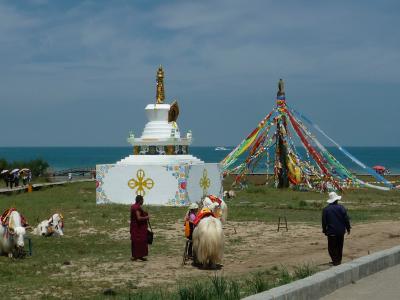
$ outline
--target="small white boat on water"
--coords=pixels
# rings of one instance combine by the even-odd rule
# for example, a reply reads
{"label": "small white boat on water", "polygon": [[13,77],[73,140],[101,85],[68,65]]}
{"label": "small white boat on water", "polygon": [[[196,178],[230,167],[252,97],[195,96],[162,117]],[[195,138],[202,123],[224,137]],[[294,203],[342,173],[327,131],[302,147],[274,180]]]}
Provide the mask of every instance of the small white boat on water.
{"label": "small white boat on water", "polygon": [[227,151],[230,149],[221,146],[220,147],[216,147],[215,150],[216,151]]}

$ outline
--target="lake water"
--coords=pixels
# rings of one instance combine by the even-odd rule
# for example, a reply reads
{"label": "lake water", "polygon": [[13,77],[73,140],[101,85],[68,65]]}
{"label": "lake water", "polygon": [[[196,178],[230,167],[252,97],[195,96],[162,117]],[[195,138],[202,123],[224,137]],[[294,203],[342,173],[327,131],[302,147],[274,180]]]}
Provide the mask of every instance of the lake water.
{"label": "lake water", "polygon": [[[0,157],[10,161],[21,160],[25,161],[33,159],[41,158],[47,161],[53,170],[59,170],[80,167],[93,167],[97,164],[113,163],[131,154],[132,154],[132,147],[2,147],[0,150]],[[400,174],[400,147],[346,147],[347,150],[365,164],[371,167],[375,165],[382,165],[390,169],[393,173]],[[230,151],[216,151],[214,147],[190,147],[190,153],[206,162],[220,162]],[[326,148],[342,163],[350,170],[354,172],[361,172],[360,168],[343,155],[337,148]],[[305,153],[303,148],[298,148],[299,154],[305,157]],[[261,166],[257,171],[262,172],[266,171],[265,167]],[[232,149],[231,146],[226,148]]]}

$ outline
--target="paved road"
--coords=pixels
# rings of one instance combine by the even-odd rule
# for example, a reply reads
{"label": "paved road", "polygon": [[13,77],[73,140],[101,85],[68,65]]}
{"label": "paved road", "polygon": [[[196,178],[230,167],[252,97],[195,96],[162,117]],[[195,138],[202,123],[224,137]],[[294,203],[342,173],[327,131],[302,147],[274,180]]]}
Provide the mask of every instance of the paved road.
{"label": "paved road", "polygon": [[372,299],[387,300],[400,299],[400,265],[395,266],[369,276],[362,279],[353,284],[348,285],[340,289],[329,295],[322,298],[324,300],[357,300]]}

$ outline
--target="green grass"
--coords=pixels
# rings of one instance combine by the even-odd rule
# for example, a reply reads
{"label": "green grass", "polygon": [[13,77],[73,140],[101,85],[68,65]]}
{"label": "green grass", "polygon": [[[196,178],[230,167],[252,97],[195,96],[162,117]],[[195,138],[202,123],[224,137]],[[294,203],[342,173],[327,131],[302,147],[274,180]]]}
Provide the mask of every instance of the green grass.
{"label": "green grass", "polygon": [[[146,289],[138,292],[134,292],[115,294],[116,299],[136,299],[151,300],[155,299],[172,300],[178,299],[183,300],[238,300],[244,297],[265,291],[271,288],[313,275],[317,270],[316,266],[308,265],[300,265],[295,267],[293,272],[290,272],[284,267],[273,268],[239,277],[235,277],[223,276],[216,274],[205,279],[183,283],[178,283],[172,290],[158,289]],[[99,297],[99,299],[106,299],[106,297]]]}
{"label": "green grass", "polygon": [[[281,190],[260,186],[251,186],[245,191],[237,192],[237,197],[231,200],[227,200],[229,209],[229,220],[246,221],[251,221],[276,222],[279,216],[285,216],[292,222],[304,222],[314,224],[320,222],[321,214],[321,210],[326,204],[327,195],[314,192],[304,192],[288,190]],[[344,191],[342,202],[346,207],[353,222],[363,222],[368,221],[400,219],[400,195],[399,191],[383,191],[368,189],[356,189]]]}
{"label": "green grass", "polygon": [[[110,237],[111,233],[129,226],[129,207],[124,205],[95,205],[95,183],[85,182],[64,185],[33,192],[8,195],[0,195],[0,211],[13,206],[26,216],[29,222],[34,225],[56,212],[63,212],[65,219],[65,237],[60,239],[32,237],[34,256],[21,260],[11,260],[7,257],[0,257],[0,290],[12,290],[16,297],[28,297],[47,299],[62,298],[90,298],[157,299],[161,296],[165,299],[236,299],[281,284],[312,274],[316,269],[311,266],[300,266],[289,272],[284,267],[268,269],[256,274],[245,274],[238,277],[183,278],[176,281],[177,287],[136,288],[137,277],[123,284],[118,281],[110,283],[106,278],[110,272],[123,273],[130,256],[130,238],[115,240]],[[301,222],[311,224],[320,224],[321,210],[325,205],[326,195],[313,192],[302,192],[286,190],[278,190],[261,186],[254,186],[245,191],[239,191],[236,198],[228,201],[230,221],[259,221],[276,223],[279,216],[285,215],[289,222]],[[400,199],[398,191],[386,192],[361,189],[348,191],[344,194],[343,201],[348,210],[353,222],[368,222],[380,220],[400,220]],[[183,217],[186,208],[146,206],[151,217],[153,229],[168,229]],[[183,249],[184,239],[174,240],[159,232],[155,238],[155,242],[151,247],[151,257],[180,256]],[[88,271],[88,275],[99,280],[77,280],[76,273],[82,271],[83,265]],[[116,296],[104,296],[101,291],[115,286]],[[238,237],[231,240],[231,244],[240,244],[244,242]],[[208,286],[212,286],[212,298],[201,298],[209,295]],[[121,270],[109,270],[115,264],[119,265]],[[80,235],[86,231],[94,231],[94,234]],[[138,278],[145,275],[138,273]],[[90,275],[94,269],[96,273]]]}

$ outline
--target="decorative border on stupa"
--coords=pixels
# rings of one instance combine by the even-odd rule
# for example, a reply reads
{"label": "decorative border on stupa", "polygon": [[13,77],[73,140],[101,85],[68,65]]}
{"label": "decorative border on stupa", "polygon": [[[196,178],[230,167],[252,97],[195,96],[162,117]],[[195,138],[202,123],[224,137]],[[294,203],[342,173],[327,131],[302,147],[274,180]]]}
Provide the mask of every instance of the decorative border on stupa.
{"label": "decorative border on stupa", "polygon": [[189,154],[189,146],[187,145],[167,145],[163,146],[149,145],[144,145],[142,146],[134,146],[133,153],[135,155],[184,155]]}
{"label": "decorative border on stupa", "polygon": [[191,168],[191,165],[187,164],[183,164],[185,165],[168,165],[167,164],[166,169],[168,172],[172,172],[172,176],[174,176],[177,180],[178,185],[178,189],[175,194],[175,197],[171,199],[168,199],[167,205],[176,206],[186,206],[190,204],[189,198],[187,190],[187,186],[189,177],[189,172]]}
{"label": "decorative border on stupa", "polygon": [[106,165],[101,165],[99,169],[97,170],[96,171],[96,200],[97,204],[106,204],[111,203],[111,201],[107,196],[103,188],[104,181],[103,181],[105,177],[109,171],[111,169],[116,165],[114,164],[104,164]]}

